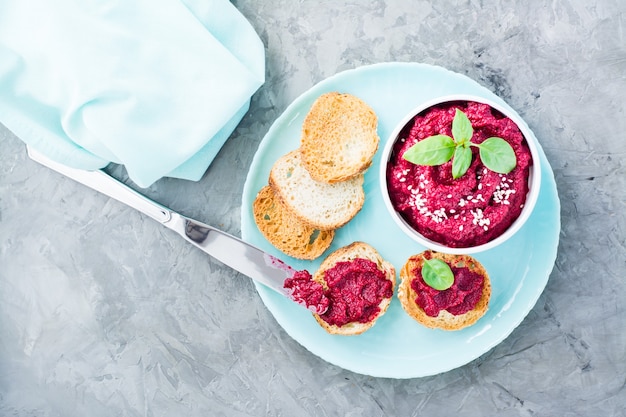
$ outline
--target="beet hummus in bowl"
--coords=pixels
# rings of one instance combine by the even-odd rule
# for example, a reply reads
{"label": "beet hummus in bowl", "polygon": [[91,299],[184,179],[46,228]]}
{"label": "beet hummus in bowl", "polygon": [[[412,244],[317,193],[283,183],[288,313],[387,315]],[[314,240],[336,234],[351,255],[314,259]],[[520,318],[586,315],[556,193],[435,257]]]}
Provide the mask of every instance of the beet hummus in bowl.
{"label": "beet hummus in bowl", "polygon": [[394,220],[405,233],[427,248],[445,253],[466,254],[488,250],[504,242],[519,230],[530,215],[537,200],[540,184],[540,167],[538,150],[533,136],[525,122],[514,112],[493,101],[477,96],[458,95],[442,97],[420,105],[403,118],[391,134],[383,150],[380,177],[383,199]]}

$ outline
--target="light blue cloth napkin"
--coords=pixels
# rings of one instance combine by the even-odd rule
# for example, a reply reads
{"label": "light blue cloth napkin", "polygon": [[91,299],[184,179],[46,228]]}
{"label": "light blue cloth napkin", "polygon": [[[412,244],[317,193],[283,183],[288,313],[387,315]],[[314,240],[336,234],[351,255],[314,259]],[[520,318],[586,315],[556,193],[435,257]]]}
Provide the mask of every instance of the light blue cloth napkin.
{"label": "light blue cloth napkin", "polygon": [[166,176],[194,180],[200,179],[228,137],[248,110],[251,96],[264,83],[265,61],[263,44],[250,24],[228,0],[6,0],[0,2],[0,122],[30,146],[52,159],[73,167],[90,170],[104,167],[110,162],[123,164],[134,182],[143,188]]}

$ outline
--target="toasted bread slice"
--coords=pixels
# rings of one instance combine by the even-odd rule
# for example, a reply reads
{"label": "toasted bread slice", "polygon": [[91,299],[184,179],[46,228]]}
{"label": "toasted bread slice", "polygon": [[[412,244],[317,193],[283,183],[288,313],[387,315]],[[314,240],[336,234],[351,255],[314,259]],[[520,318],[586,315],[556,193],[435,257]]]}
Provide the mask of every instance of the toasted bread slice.
{"label": "toasted bread slice", "polygon": [[[395,286],[396,278],[396,274],[395,269],[392,264],[384,260],[378,252],[371,246],[363,242],[356,242],[338,249],[327,256],[313,276],[313,279],[323,285],[325,289],[329,289],[325,277],[325,272],[333,267],[339,262],[347,261],[350,262],[358,258],[370,260],[376,264],[378,268],[392,284],[392,291]],[[355,322],[351,322],[342,326],[332,325],[323,320],[318,314],[314,314],[315,319],[328,333],[338,335],[355,335],[360,334],[371,328],[375,323],[386,311],[390,304],[392,297],[387,298],[383,298],[379,305],[379,311],[375,318],[367,323]]]}
{"label": "toasted bread slice", "polygon": [[[404,310],[414,319],[426,327],[447,330],[458,330],[469,326],[475,323],[486,313],[491,295],[491,288],[490,279],[486,270],[477,260],[468,255],[460,255],[446,254],[433,251],[426,251],[409,258],[400,271],[400,283],[397,295]],[[482,294],[474,309],[459,315],[454,315],[442,309],[436,317],[428,316],[416,302],[417,294],[411,286],[411,282],[414,277],[413,270],[423,267],[424,259],[423,254],[428,259],[438,258],[452,266],[465,266],[484,277]]]}
{"label": "toasted bread slice", "polygon": [[318,230],[303,223],[289,211],[277,200],[271,187],[266,185],[258,193],[253,204],[253,212],[255,221],[260,231],[272,245],[284,253],[295,258],[307,260],[313,260],[320,256],[332,243],[334,236],[334,230],[322,231]]}
{"label": "toasted bread slice", "polygon": [[321,95],[313,104],[303,123],[301,141],[301,148],[303,165],[309,172],[312,178],[317,181],[332,183],[346,180],[354,177],[364,172],[371,164],[374,155],[378,149],[379,141],[377,130],[378,119],[373,110],[362,100],[352,95],[333,92]]}
{"label": "toasted bread slice", "polygon": [[360,175],[349,180],[333,184],[324,183],[313,180],[301,163],[300,150],[294,150],[278,159],[274,164],[270,172],[269,183],[278,198],[291,212],[303,222],[314,228],[325,230],[337,229],[351,220],[361,209],[365,200],[363,185],[364,177]]}

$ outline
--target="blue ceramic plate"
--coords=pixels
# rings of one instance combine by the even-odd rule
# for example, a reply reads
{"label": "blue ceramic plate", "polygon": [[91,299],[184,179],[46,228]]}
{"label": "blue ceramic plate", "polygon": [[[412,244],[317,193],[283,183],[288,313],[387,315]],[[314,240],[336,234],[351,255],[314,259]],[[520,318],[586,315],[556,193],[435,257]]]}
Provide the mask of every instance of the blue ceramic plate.
{"label": "blue ceramic plate", "polygon": [[[527,222],[517,234],[497,248],[474,255],[489,271],[493,290],[488,313],[473,326],[456,332],[428,329],[417,323],[406,314],[395,296],[386,314],[379,319],[373,328],[358,336],[333,336],[326,333],[316,322],[308,311],[259,284],[257,290],[265,305],[288,334],[312,353],[333,364],[356,373],[379,377],[410,378],[432,375],[459,367],[479,357],[507,337],[519,324],[533,307],[545,287],[556,258],[560,226],[560,208],[554,177],[543,151],[539,146],[542,171],[541,190],[535,210]],[[319,83],[295,100],[275,122],[262,141],[252,163],[243,191],[242,206],[242,235],[243,239],[288,262],[296,269],[316,270],[324,256],[336,249],[358,240],[369,243],[399,270],[409,256],[425,249],[402,233],[385,209],[378,179],[380,151],[365,175],[366,200],[363,208],[353,220],[337,232],[331,248],[316,261],[298,261],[282,254],[266,241],[255,225],[251,207],[257,193],[267,182],[271,166],[281,155],[299,147],[301,124],[314,100],[324,92],[337,91],[353,94],[367,102],[379,116],[380,150],[395,125],[412,109],[422,102],[444,95],[457,94],[477,95],[494,100],[509,108],[500,98],[467,77],[436,66],[412,63],[384,63],[342,72]]]}

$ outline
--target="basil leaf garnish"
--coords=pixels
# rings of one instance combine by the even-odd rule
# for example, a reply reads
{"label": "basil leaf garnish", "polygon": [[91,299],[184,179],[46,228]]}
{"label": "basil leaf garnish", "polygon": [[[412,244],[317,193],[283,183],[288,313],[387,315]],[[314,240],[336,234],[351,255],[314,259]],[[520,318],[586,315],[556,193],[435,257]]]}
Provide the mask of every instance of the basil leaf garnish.
{"label": "basil leaf garnish", "polygon": [[430,166],[441,165],[453,158],[452,169],[453,178],[457,179],[463,176],[471,165],[472,155],[470,146],[475,146],[479,148],[479,156],[485,167],[497,173],[506,174],[512,171],[517,164],[515,152],[509,143],[498,137],[491,137],[479,144],[470,143],[474,132],[470,121],[465,113],[457,108],[452,124],[452,138],[446,135],[436,135],[428,137],[416,143],[404,153],[403,158],[411,163]]}
{"label": "basil leaf garnish", "polygon": [[455,150],[453,158],[452,169],[453,178],[455,179],[459,178],[464,175],[470,166],[472,161],[472,152],[470,148],[463,146],[458,146]]}
{"label": "basil leaf garnish", "polygon": [[506,174],[512,171],[516,165],[516,158],[515,153],[510,144],[503,139],[498,137],[491,137],[483,141],[479,146],[480,159],[487,168],[497,173]]}
{"label": "basil leaf garnish", "polygon": [[455,115],[452,124],[452,132],[454,140],[457,144],[457,146],[464,144],[470,141],[473,135],[473,129],[470,121],[465,113],[458,109],[456,109]]}
{"label": "basil leaf garnish", "polygon": [[445,135],[434,135],[418,142],[407,150],[403,155],[404,159],[414,164],[431,166],[440,165],[450,160],[455,150],[455,144],[453,139]]}
{"label": "basil leaf garnish", "polygon": [[454,276],[450,267],[446,262],[438,259],[431,259],[429,260],[424,258],[424,263],[421,271],[422,277],[426,284],[435,289],[441,291],[450,288],[454,282]]}

